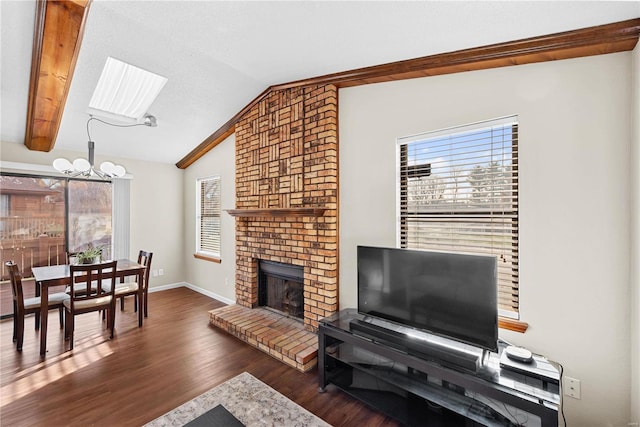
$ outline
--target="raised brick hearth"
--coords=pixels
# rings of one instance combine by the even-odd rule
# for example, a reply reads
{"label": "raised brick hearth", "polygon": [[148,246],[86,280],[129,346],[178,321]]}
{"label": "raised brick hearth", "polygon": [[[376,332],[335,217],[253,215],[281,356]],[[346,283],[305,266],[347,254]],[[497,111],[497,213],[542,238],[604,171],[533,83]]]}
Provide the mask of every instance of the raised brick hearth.
{"label": "raised brick hearth", "polygon": [[317,363],[317,335],[305,330],[299,321],[282,316],[266,309],[249,309],[235,304],[210,311],[210,323],[280,360],[290,366],[304,372],[313,368]]}
{"label": "raised brick hearth", "polygon": [[[236,207],[233,212],[236,219],[236,304],[252,309],[258,306],[258,259],[303,266],[304,312],[303,326],[307,332],[316,333],[319,320],[336,312],[338,307],[338,178],[337,88],[331,84],[321,86],[299,87],[272,92],[251,109],[237,122],[235,130],[236,148]],[[285,354],[278,354],[278,358],[283,360]],[[254,339],[241,338],[248,342]],[[225,328],[237,330],[235,326]]]}

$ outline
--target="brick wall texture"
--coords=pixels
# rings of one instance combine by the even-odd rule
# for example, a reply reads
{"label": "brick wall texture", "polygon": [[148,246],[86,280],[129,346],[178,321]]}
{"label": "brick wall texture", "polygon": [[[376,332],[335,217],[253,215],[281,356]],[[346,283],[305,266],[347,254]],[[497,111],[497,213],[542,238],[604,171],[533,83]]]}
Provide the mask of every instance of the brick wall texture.
{"label": "brick wall texture", "polygon": [[272,92],[249,111],[236,124],[236,209],[326,207],[323,216],[236,218],[236,303],[246,307],[256,307],[258,303],[257,280],[257,260],[262,259],[304,266],[304,323],[307,330],[316,332],[318,320],[337,311],[338,305],[338,119],[337,88],[332,85],[293,88]]}

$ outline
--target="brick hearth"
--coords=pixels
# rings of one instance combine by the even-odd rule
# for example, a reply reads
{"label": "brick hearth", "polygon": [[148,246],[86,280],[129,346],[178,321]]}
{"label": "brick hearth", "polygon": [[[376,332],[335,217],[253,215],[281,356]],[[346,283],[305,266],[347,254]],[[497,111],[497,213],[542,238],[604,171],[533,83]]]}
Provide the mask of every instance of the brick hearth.
{"label": "brick hearth", "polygon": [[317,363],[317,336],[313,333],[305,330],[301,322],[281,315],[265,309],[251,309],[236,305],[223,307],[210,311],[210,323],[280,360],[292,367],[305,372],[313,368]]}

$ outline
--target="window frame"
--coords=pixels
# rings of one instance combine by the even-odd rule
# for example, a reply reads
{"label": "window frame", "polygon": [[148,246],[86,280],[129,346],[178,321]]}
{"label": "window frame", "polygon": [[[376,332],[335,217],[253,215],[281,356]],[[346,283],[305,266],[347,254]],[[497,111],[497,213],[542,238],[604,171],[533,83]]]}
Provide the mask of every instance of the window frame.
{"label": "window frame", "polygon": [[[411,221],[409,210],[409,190],[408,179],[430,175],[432,166],[426,159],[424,163],[410,164],[410,157],[407,152],[412,144],[422,143],[427,144],[429,140],[450,136],[461,135],[473,132],[480,134],[483,130],[493,128],[497,126],[511,126],[514,131],[509,146],[509,151],[513,154],[510,174],[511,184],[510,189],[515,195],[515,205],[512,210],[515,214],[515,225],[516,233],[515,240],[519,246],[519,228],[517,224],[519,212],[518,197],[518,131],[519,127],[517,114],[499,118],[402,137],[396,139],[396,199],[397,219],[396,230],[397,248],[425,249],[424,247],[409,244],[406,232],[407,221]],[[499,308],[498,311],[500,327],[523,332],[527,329],[527,324],[519,321],[520,315],[520,301],[516,311],[510,311]],[[440,213],[434,208],[426,214],[436,219],[441,213],[442,217],[449,216],[453,219],[457,216],[473,216],[479,219],[484,216],[478,211],[471,214],[455,206]],[[520,296],[521,282],[518,267],[519,263],[517,256],[520,248],[516,247],[516,259],[515,263],[516,277],[516,285]],[[490,209],[485,217],[489,218],[494,214]],[[497,293],[500,288],[506,289],[506,285],[498,285]],[[478,160],[477,165],[482,165],[486,162]],[[474,253],[462,250],[463,253]],[[455,248],[449,251],[456,252]]]}
{"label": "window frame", "polygon": [[[118,244],[129,246],[129,238],[128,227],[125,234],[119,230],[119,222],[122,222],[125,215],[128,223],[129,213],[129,193],[117,194],[115,189],[114,180],[108,180],[80,178],[73,178],[66,176],[53,175],[46,173],[29,173],[0,170],[0,176],[41,180],[56,180],[65,184],[61,192],[64,202],[64,230],[62,238],[63,251],[54,252],[55,261],[51,262],[52,258],[47,261],[47,265],[62,265],[68,262],[66,255],[70,250],[70,238],[71,228],[69,216],[69,210],[71,182],[84,182],[107,183],[111,186],[111,198],[110,203],[113,207],[110,211],[111,231],[111,244],[106,249],[107,256],[115,259],[117,254],[115,247],[117,238],[119,240]],[[33,266],[43,265],[38,258],[28,257],[30,261],[26,262],[24,257],[15,257],[13,260],[17,261],[23,274],[23,280],[32,279],[31,270]],[[3,217],[9,217],[10,207],[10,198],[7,197],[4,203],[7,208],[7,212],[0,212]],[[126,202],[126,206],[122,206],[117,212],[113,209],[117,203]],[[13,314],[0,313],[0,319],[8,318]],[[129,257],[128,252],[118,257]],[[129,183],[128,179],[117,180]],[[38,261],[33,262],[34,258]]]}
{"label": "window frame", "polygon": [[114,207],[115,198],[113,180],[86,179],[78,178],[66,178],[65,193],[65,212],[66,230],[65,245],[68,252],[75,252],[86,249],[83,247],[72,247],[72,242],[76,236],[72,236],[72,229],[71,218],[81,214],[72,211],[72,200],[71,193],[75,191],[72,187],[74,183],[83,182],[88,182],[100,184],[109,184],[110,202],[111,206],[110,213],[111,232],[110,237],[110,244],[103,255],[107,259],[117,259],[113,256],[114,254],[115,241],[114,234],[114,226],[115,224]]}
{"label": "window frame", "polygon": [[[117,197],[114,193],[114,184],[112,179],[105,180],[92,178],[81,178],[64,176],[60,176],[43,173],[31,173],[17,172],[1,170],[0,173],[1,176],[20,177],[35,179],[51,179],[61,181],[65,183],[63,192],[65,200],[65,217],[64,221],[65,225],[64,242],[66,250],[70,250],[70,241],[69,230],[71,226],[69,223],[69,216],[70,182],[86,182],[107,183],[111,185],[111,205],[114,206]],[[108,249],[109,254],[114,254],[114,243],[115,235],[114,231],[115,225],[115,215],[112,207],[111,214],[111,244]],[[10,210],[9,203],[6,203],[9,210]],[[127,204],[127,216],[129,207]],[[6,214],[2,211],[2,215]]]}
{"label": "window frame", "polygon": [[[195,225],[195,249],[194,258],[220,263],[221,261],[222,237],[222,217],[221,213],[222,193],[221,175],[213,175],[205,177],[196,178],[196,209],[195,214],[196,218]],[[218,218],[218,234],[217,238],[218,244],[217,252],[209,250],[203,249],[202,230],[203,209],[202,202],[202,184],[208,181],[217,181],[218,190],[217,207],[217,214],[211,215]]]}

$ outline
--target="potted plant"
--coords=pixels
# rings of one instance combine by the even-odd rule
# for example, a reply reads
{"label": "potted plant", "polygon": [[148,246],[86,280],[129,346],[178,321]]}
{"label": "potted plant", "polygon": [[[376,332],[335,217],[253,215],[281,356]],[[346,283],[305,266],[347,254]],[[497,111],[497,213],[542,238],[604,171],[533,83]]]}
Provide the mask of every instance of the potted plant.
{"label": "potted plant", "polygon": [[102,247],[94,247],[90,244],[89,247],[85,250],[76,254],[76,259],[78,264],[87,264],[100,263],[102,256]]}

